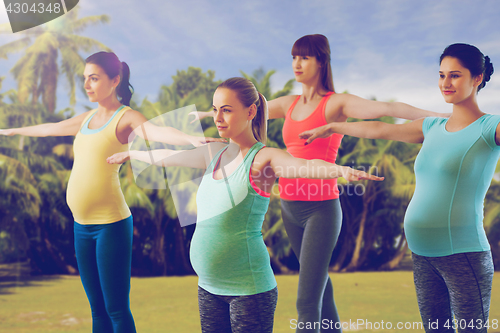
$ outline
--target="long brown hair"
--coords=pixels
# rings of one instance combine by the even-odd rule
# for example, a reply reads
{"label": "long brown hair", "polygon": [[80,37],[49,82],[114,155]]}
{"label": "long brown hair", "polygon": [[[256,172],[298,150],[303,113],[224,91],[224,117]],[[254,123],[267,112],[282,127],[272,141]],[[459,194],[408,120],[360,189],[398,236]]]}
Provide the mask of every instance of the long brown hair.
{"label": "long brown hair", "polygon": [[257,111],[256,115],[252,121],[252,131],[256,140],[266,144],[267,138],[267,125],[268,113],[267,102],[264,96],[258,92],[253,83],[249,79],[238,77],[233,77],[221,83],[217,88],[226,88],[236,92],[238,99],[245,107],[249,107],[253,104],[257,106]]}
{"label": "long brown hair", "polygon": [[311,35],[306,35],[298,39],[294,44],[291,51],[292,56],[314,56],[321,65],[321,78],[320,82],[325,90],[335,92],[334,88],[331,64],[331,53],[328,39],[324,35],[318,34]]}

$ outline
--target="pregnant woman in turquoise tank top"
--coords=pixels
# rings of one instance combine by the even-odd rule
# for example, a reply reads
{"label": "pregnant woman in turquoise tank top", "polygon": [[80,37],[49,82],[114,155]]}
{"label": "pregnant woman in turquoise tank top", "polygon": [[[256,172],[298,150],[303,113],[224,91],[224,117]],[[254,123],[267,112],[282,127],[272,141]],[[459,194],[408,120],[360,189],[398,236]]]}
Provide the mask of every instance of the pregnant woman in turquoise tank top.
{"label": "pregnant woman in turquoise tank top", "polygon": [[269,202],[269,194],[277,177],[296,178],[314,178],[333,179],[341,176],[349,180],[369,179],[383,180],[360,171],[319,160],[298,159],[279,149],[265,147],[267,116],[267,102],[248,79],[232,78],[220,84],[213,96],[214,119],[220,136],[231,140],[229,145],[214,143],[188,151],[156,150],[148,152],[133,151],[115,154],[108,159],[108,163],[122,163],[130,158],[165,166],[187,166],[206,170],[197,194],[197,204],[198,210],[197,223],[190,250],[191,261],[199,279],[199,304],[202,332],[207,333],[266,333],[273,331],[273,320],[277,299],[276,283],[270,264],[270,258],[263,240],[261,229]]}
{"label": "pregnant woman in turquoise tank top", "polygon": [[416,185],[414,194],[405,215],[404,228],[409,247],[413,253],[414,277],[419,307],[425,331],[448,332],[460,331],[475,332],[485,332],[491,323],[488,319],[493,273],[493,266],[489,244],[483,226],[483,202],[500,155],[500,116],[483,113],[478,107],[476,94],[489,80],[494,70],[489,57],[485,57],[476,47],[466,44],[453,44],[446,48],[440,58],[439,87],[446,102],[453,104],[453,112],[450,118],[424,118],[406,124],[396,125],[377,122],[345,123],[334,123],[303,133],[299,136],[310,142],[316,138],[338,133],[366,138],[377,138],[423,144],[415,162]]}

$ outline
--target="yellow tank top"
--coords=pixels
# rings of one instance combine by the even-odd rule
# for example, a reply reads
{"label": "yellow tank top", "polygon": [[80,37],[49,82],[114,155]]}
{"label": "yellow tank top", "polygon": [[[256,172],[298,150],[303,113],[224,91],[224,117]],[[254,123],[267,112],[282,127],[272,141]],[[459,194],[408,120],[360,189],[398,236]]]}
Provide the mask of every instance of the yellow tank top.
{"label": "yellow tank top", "polygon": [[116,128],[119,121],[125,112],[131,108],[127,107],[120,107],[106,124],[98,129],[88,129],[88,123],[97,111],[86,117],[75,138],[73,146],[74,156],[74,162],[67,189],[67,203],[73,214],[74,220],[81,224],[104,224],[116,222],[125,219],[131,215],[120,186],[119,171],[121,164],[107,164],[106,158],[118,152],[122,152],[128,150],[128,145],[120,143],[116,136]]}

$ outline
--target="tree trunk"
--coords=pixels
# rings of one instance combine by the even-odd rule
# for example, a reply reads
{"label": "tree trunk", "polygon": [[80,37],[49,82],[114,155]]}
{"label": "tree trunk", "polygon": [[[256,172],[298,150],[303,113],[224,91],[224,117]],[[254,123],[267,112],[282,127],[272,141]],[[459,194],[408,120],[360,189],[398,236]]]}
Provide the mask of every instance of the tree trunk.
{"label": "tree trunk", "polygon": [[189,274],[194,274],[194,271],[189,261],[185,245],[184,229],[180,225],[178,219],[174,228],[175,236],[175,257],[174,261],[175,269],[178,273],[182,275]]}
{"label": "tree trunk", "polygon": [[363,210],[360,221],[358,232],[356,239],[354,252],[350,262],[345,268],[340,271],[345,272],[355,271],[359,266],[360,253],[364,238],[364,234],[365,226],[367,218],[368,210],[368,203],[366,200],[363,205]]}
{"label": "tree trunk", "polygon": [[[165,276],[167,272],[167,266],[165,252],[164,248],[165,242],[165,235],[164,233],[165,227],[162,228],[163,220],[164,216],[162,207],[160,206],[155,215],[155,222],[156,231],[153,244],[153,250],[151,253],[151,259],[154,265],[153,274],[163,276]],[[167,222],[165,226],[169,223]]]}
{"label": "tree trunk", "polygon": [[392,270],[396,268],[404,257],[406,253],[408,248],[408,244],[404,235],[405,234],[403,234],[398,245],[398,251],[396,255],[388,262],[380,266],[379,270]]}

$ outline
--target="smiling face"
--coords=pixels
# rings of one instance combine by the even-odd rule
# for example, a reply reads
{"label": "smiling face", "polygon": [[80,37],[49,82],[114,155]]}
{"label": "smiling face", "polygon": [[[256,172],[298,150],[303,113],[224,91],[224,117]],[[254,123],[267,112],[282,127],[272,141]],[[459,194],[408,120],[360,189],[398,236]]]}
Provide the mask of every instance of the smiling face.
{"label": "smiling face", "polygon": [[120,80],[118,76],[112,79],[110,79],[103,69],[99,66],[95,64],[88,63],[85,67],[83,77],[84,75],[84,87],[91,102],[98,102],[98,103],[110,98],[116,98],[116,88],[118,85]]}
{"label": "smiling face", "polygon": [[235,91],[225,88],[218,88],[215,92],[213,98],[213,103],[214,121],[220,136],[224,138],[233,138],[239,135],[245,131],[251,130],[251,122],[255,115],[256,111],[255,103],[249,107],[245,107],[240,101]]}
{"label": "smiling face", "polygon": [[294,72],[295,78],[297,82],[306,83],[311,82],[318,81],[321,74],[321,66],[316,57],[312,56],[301,56],[295,55],[292,59],[292,65]]}
{"label": "smiling face", "polygon": [[441,62],[439,74],[439,87],[444,98],[447,103],[459,104],[469,99],[474,97],[477,92],[477,88],[482,81],[482,75],[472,77],[470,71],[462,65],[458,59],[453,57],[447,56]]}

